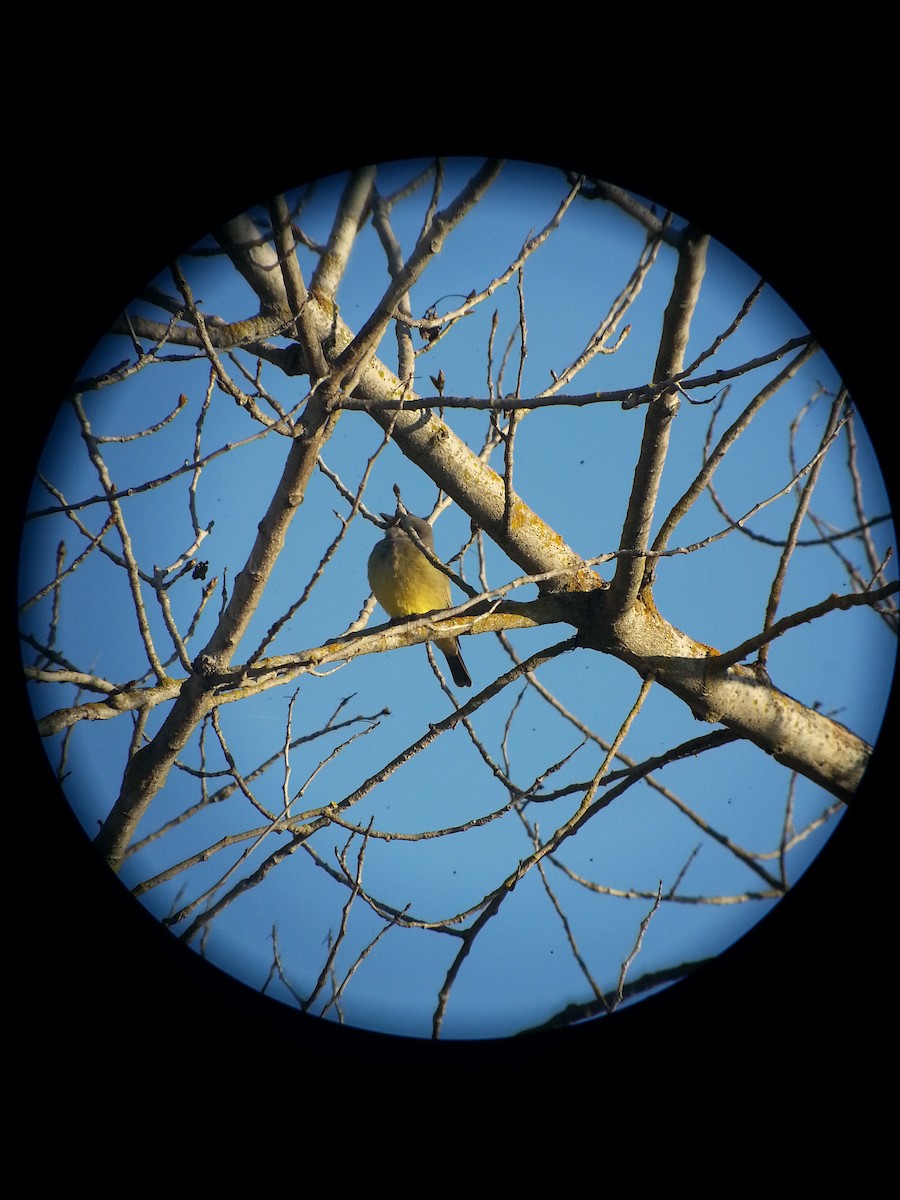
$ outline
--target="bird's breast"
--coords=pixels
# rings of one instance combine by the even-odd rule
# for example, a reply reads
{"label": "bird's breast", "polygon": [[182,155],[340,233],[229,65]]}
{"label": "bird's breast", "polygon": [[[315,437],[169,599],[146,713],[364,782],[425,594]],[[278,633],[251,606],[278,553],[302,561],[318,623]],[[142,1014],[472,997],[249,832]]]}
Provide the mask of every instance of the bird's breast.
{"label": "bird's breast", "polygon": [[371,557],[369,567],[369,582],[378,601],[391,617],[402,617],[450,607],[450,587],[448,578],[431,565],[412,543],[379,545]]}

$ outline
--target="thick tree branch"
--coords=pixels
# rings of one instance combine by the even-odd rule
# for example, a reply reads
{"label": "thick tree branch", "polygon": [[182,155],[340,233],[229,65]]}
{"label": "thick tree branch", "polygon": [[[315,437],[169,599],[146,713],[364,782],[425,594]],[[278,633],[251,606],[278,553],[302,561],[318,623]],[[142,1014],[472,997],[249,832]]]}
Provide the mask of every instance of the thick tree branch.
{"label": "thick tree branch", "polygon": [[[649,406],[645,421],[644,433],[620,542],[621,548],[632,552],[645,550],[649,543],[652,520],[668,448],[671,424],[680,406],[679,394],[673,389],[656,397]],[[679,258],[672,293],[664,317],[662,336],[654,374],[654,381],[670,378],[681,369],[688,341],[691,322],[705,271],[708,236],[690,228],[685,231],[679,250]],[[647,580],[648,566],[640,554],[620,558],[611,587],[611,597],[622,611],[633,606],[639,590]]]}
{"label": "thick tree branch", "polygon": [[787,695],[750,667],[735,665],[720,669],[717,651],[696,642],[663,619],[648,598],[641,599],[624,614],[604,614],[608,592],[603,590],[593,597],[600,615],[587,642],[616,656],[642,674],[652,673],[658,682],[683,700],[698,720],[722,724],[748,739],[785,766],[800,773],[844,801],[849,801],[858,787],[871,756],[871,747],[846,727]]}

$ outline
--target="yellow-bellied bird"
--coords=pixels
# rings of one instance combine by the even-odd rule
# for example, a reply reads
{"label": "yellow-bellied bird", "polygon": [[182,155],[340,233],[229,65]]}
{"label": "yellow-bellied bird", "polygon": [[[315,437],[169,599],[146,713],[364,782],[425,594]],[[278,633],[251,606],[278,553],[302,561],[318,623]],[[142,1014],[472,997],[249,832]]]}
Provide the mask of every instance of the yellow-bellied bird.
{"label": "yellow-bellied bird", "polygon": [[[398,513],[388,527],[384,537],[373,549],[368,562],[368,579],[375,597],[392,619],[424,614],[452,607],[450,579],[427,559],[407,532],[411,527],[423,545],[434,554],[434,539],[431,525],[423,519],[409,514]],[[470,687],[472,682],[461,655],[458,637],[437,639],[434,643],[446,658],[454,681],[458,687]]]}

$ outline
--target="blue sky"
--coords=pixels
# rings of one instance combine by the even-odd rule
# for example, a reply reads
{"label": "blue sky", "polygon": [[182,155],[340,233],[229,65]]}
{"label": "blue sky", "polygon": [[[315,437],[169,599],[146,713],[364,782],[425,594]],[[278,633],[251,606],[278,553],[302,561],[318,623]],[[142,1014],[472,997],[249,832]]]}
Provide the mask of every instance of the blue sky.
{"label": "blue sky", "polygon": [[[341,670],[302,680],[220,713],[230,746],[245,772],[280,748],[293,695],[293,736],[316,731],[348,696],[340,717],[391,711],[316,774],[299,810],[345,795],[447,713],[448,707],[420,646],[355,660]],[[644,415],[601,406],[532,412],[522,423],[516,441],[516,485],[523,499],[586,558],[617,547]],[[444,1026],[446,1038],[512,1033],[589,994],[541,881],[532,871],[481,936],[455,983]],[[529,343],[522,392],[539,392],[577,354],[634,267],[644,237],[631,221],[606,205],[577,201],[552,239],[524,268]],[[759,885],[759,878],[699,832],[666,797],[638,784],[565,846],[564,865],[599,884],[621,891],[669,886],[689,860],[684,893],[729,896]],[[288,976],[302,993],[315,979],[346,894],[303,849],[213,923],[204,952],[253,987],[261,986],[270,970],[273,923]],[[774,646],[769,665],[776,685],[808,704],[818,703],[869,741],[877,736],[896,649],[879,618],[858,609],[803,627]],[[365,883],[371,893],[432,921],[477,901],[529,849],[522,825],[513,814],[473,830],[424,842],[376,841],[366,850]],[[700,553],[671,558],[660,568],[655,594],[660,611],[677,626],[724,651],[759,629],[775,562],[772,549],[735,532]],[[455,231],[410,298],[417,316],[447,295],[484,287],[550,217],[566,190],[560,173],[508,166],[476,216]],[[85,400],[95,433],[118,435],[143,429],[171,412],[180,392],[189,396],[185,412],[159,435],[106,448],[111,473],[119,487],[173,470],[189,456],[209,369],[197,362],[163,362]],[[495,810],[507,800],[459,728],[362,802],[354,819],[399,834],[446,828]],[[789,781],[786,772],[751,747],[733,746],[660,772],[664,786],[751,851],[777,847]],[[359,967],[341,1002],[348,1023],[424,1037],[456,940],[444,933],[392,930]],[[201,475],[196,504],[201,525],[216,522],[200,553],[231,585],[246,556],[285,456],[285,441],[270,434],[210,463]],[[94,554],[63,593],[58,647],[81,669],[124,682],[147,670],[121,574]],[[837,390],[837,373],[821,353],[766,408],[717,475],[718,494],[736,516],[790,478],[787,427],[817,389]],[[278,654],[317,644],[353,623],[368,593],[365,564],[377,531],[358,518],[312,597],[269,649]],[[632,975],[720,951],[763,914],[768,902],[662,906],[651,923]],[[347,508],[322,474],[314,480],[239,659],[302,591]],[[603,655],[572,654],[543,668],[540,680],[600,736],[611,739],[636,698],[639,682],[629,668]],[[608,990],[650,902],[591,894],[547,867],[594,977]],[[597,769],[596,752],[535,693],[525,693],[506,743],[511,775],[522,786],[556,760],[574,753],[553,781],[585,780]],[[448,393],[484,396],[488,329],[498,311],[497,352],[517,326],[518,298],[513,280],[417,364],[419,392],[429,393],[428,376],[444,369]],[[617,354],[596,357],[567,390],[616,389],[648,380],[672,277],[674,254],[664,248],[628,319],[632,330]],[[70,743],[68,795],[85,828],[92,831],[115,799],[132,727],[121,719],[80,725]],[[127,503],[126,515],[142,567],[172,563],[190,544],[186,476]],[[171,831],[128,860],[121,878],[131,887],[224,834],[259,824],[259,815],[237,797]],[[756,281],[752,272],[717,244],[712,250],[688,359],[727,327]],[[766,290],[751,316],[710,365],[727,367],[774,348],[804,329],[784,302]],[[624,751],[637,761],[704,731],[672,696],[657,687],[630,732]],[[674,429],[656,525],[698,469],[713,407],[684,404]],[[397,483],[410,510],[426,514],[436,499],[435,486],[390,446],[377,463],[363,501],[371,511],[390,511]],[[360,238],[338,296],[343,318],[360,327],[389,278],[370,228]],[[204,310],[234,320],[255,310],[249,289],[219,260],[181,259]],[[70,412],[64,412],[43,468],[70,501],[99,493]],[[833,551],[820,546],[794,558],[780,612],[790,612],[847,586]],[[322,457],[353,488],[381,436],[366,414],[345,412]],[[27,527],[20,592],[26,598],[50,581],[58,537],[81,552],[70,522],[56,517]],[[830,456],[812,508],[839,527],[854,524],[841,449]],[[232,862],[224,851],[195,873],[149,892],[144,901],[160,917],[224,873]],[[217,392],[202,432],[205,451],[258,432],[229,399]],[[178,772],[147,814],[139,839],[185,810],[198,796],[197,778]],[[510,665],[493,635],[464,640],[463,651],[477,691]],[[298,219],[314,242],[326,239],[340,183],[319,186]],[[300,784],[358,725],[300,747],[291,758],[291,785]],[[512,696],[481,709],[475,727],[491,754],[501,756]],[[715,427],[720,432],[779,367],[736,381]],[[887,500],[873,455],[857,425],[869,513],[886,513]],[[437,549],[446,559],[466,541],[469,520],[451,507],[436,526]],[[676,544],[707,536],[724,525],[705,497],[678,530]],[[381,926],[358,904],[339,966],[345,969]],[[393,216],[395,232],[408,254],[421,225],[427,188]],[[795,503],[791,494],[769,506],[751,528],[782,537]],[[821,399],[799,425],[798,455],[813,453],[828,414]],[[798,827],[822,809],[829,799],[801,780],[793,797]],[[509,635],[522,657],[567,635],[559,626]],[[173,609],[183,629],[195,609],[201,584],[186,580],[171,590]],[[487,424],[483,414],[452,412],[448,424],[477,449]],[[285,406],[302,399],[303,381],[264,372],[263,379]],[[546,833],[571,810],[572,798],[528,809]],[[522,573],[491,545],[486,566],[494,587]],[[130,349],[121,337],[99,347],[86,373],[122,360]],[[806,839],[789,862],[796,880],[826,833]],[[283,777],[275,769],[258,785],[267,805],[277,806]],[[28,610],[36,637],[47,631],[48,600]],[[383,194],[413,171],[397,166],[378,173]],[[347,839],[333,834],[313,841],[323,861]],[[76,698],[34,693],[40,714]],[[216,597],[192,646],[198,650],[214,625]],[[454,164],[448,173],[448,198],[472,164]],[[894,538],[887,523],[873,532],[882,552]],[[96,530],[106,515],[98,504],[84,517]],[[475,584],[478,568],[470,551],[463,572]],[[393,366],[390,330],[378,352]],[[157,610],[153,635],[169,653]],[[515,349],[505,379],[515,379]]]}

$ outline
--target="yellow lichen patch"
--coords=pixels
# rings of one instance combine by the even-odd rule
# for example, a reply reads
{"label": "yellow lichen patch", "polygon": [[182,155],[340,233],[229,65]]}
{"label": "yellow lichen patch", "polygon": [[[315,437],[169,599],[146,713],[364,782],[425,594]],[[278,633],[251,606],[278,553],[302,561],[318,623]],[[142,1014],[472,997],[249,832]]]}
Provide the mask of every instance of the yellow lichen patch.
{"label": "yellow lichen patch", "polygon": [[310,297],[327,316],[329,319],[333,319],[339,312],[339,307],[335,301],[316,288],[311,288],[309,293]]}
{"label": "yellow lichen patch", "polygon": [[[716,649],[694,639],[668,622],[659,612],[653,599],[650,587],[645,587],[639,592],[636,602],[636,606],[642,609],[648,617],[661,627],[665,627],[670,632],[670,636],[677,634],[679,638],[683,638],[690,642],[696,653],[695,658],[719,656],[720,652]],[[678,652],[683,653],[683,646]]]}

